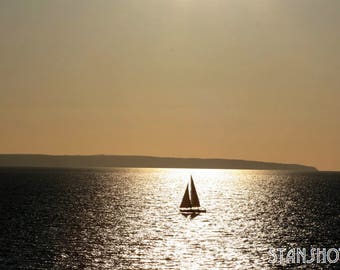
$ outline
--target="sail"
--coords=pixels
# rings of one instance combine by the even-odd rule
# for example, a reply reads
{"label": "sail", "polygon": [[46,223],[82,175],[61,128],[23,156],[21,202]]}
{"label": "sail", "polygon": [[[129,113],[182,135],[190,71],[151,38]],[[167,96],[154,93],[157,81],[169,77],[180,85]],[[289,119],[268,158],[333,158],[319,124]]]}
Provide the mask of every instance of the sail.
{"label": "sail", "polygon": [[187,185],[182,201],[180,205],[180,208],[190,208],[191,206],[191,204],[189,196],[189,188],[188,186],[190,185]]}
{"label": "sail", "polygon": [[200,204],[196,190],[192,177],[191,175],[190,188],[190,197],[191,207],[200,207]]}

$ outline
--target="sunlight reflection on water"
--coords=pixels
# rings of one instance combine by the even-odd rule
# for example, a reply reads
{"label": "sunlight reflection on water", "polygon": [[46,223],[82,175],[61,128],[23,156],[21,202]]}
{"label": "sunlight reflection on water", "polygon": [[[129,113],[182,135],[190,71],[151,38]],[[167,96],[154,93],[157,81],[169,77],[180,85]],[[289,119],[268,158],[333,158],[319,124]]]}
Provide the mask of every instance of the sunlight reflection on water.
{"label": "sunlight reflection on water", "polygon": [[[270,247],[290,246],[331,245],[336,246],[339,240],[339,214],[339,176],[330,176],[319,174],[294,174],[281,172],[187,169],[113,169],[69,170],[27,169],[28,171],[2,173],[1,229],[7,233],[1,235],[0,264],[19,268],[24,265],[33,268],[69,268],[148,269],[272,269],[276,266],[268,264],[268,251]],[[194,178],[201,205],[207,209],[207,213],[203,213],[193,219],[186,218],[180,214],[178,207],[191,174]],[[14,248],[20,246],[20,253]],[[324,222],[328,219],[332,226]]]}

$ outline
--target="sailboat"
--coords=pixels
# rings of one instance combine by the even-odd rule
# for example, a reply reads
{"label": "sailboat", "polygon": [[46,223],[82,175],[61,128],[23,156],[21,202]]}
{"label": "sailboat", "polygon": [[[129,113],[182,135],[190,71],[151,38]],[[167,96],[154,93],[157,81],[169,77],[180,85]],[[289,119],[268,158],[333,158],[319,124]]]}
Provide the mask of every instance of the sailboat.
{"label": "sailboat", "polygon": [[184,214],[193,214],[197,213],[206,212],[206,209],[200,207],[200,204],[196,189],[194,183],[192,176],[191,175],[190,182],[187,184],[185,192],[180,205],[180,212]]}

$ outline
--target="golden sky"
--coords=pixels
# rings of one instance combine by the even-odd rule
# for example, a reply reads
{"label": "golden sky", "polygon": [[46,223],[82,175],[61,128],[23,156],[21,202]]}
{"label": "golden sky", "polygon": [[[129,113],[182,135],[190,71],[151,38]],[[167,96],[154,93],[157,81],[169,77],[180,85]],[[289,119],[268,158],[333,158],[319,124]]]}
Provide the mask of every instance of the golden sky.
{"label": "golden sky", "polygon": [[123,154],[189,157],[231,158],[307,164],[326,170],[340,170],[340,0],[116,0],[112,1],[66,0],[45,1],[41,0],[1,0],[0,5],[0,153],[97,154]]}

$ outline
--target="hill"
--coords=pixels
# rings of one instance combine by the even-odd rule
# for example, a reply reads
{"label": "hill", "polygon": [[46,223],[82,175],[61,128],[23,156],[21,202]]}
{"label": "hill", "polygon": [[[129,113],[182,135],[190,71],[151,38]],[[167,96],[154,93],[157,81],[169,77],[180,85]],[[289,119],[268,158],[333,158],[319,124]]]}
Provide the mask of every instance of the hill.
{"label": "hill", "polygon": [[212,159],[190,158],[153,157],[151,156],[132,156],[110,155],[46,155],[24,154],[0,154],[0,167],[80,167],[116,167],[169,168],[201,168],[224,169],[248,169],[271,170],[283,170],[306,171],[318,171],[314,167],[296,164],[287,164],[266,162],[242,160],[230,159]]}

